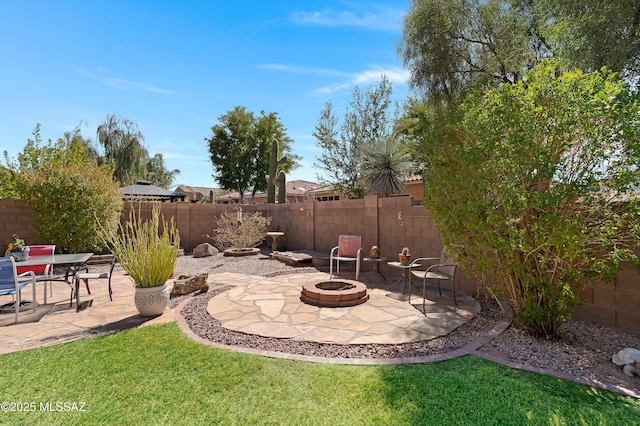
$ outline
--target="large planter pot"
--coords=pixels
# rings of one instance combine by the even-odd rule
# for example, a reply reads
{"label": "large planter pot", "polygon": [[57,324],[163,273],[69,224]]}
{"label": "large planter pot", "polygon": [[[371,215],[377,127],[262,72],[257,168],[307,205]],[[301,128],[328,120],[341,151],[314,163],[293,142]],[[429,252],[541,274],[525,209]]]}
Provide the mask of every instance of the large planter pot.
{"label": "large planter pot", "polygon": [[168,304],[170,293],[167,284],[161,286],[145,288],[137,287],[135,289],[134,302],[141,316],[157,316],[162,314],[165,310]]}

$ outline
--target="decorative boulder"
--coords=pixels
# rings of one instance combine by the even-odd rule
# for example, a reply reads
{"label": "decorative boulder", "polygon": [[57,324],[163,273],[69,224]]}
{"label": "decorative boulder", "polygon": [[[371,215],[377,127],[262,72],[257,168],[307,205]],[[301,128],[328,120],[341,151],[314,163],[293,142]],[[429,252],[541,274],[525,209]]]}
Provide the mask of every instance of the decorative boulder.
{"label": "decorative boulder", "polygon": [[193,253],[193,257],[196,258],[214,256],[218,254],[219,252],[215,247],[208,243],[203,243],[194,248]]}
{"label": "decorative boulder", "polygon": [[198,290],[203,293],[208,291],[209,287],[207,281],[208,273],[204,273],[197,275],[193,276],[181,275],[176,279],[174,279],[174,283],[171,292],[171,297],[175,297],[192,293]]}
{"label": "decorative boulder", "polygon": [[635,374],[640,376],[640,350],[632,348],[627,348],[620,351],[612,356],[612,360],[615,364],[619,366],[623,366],[623,371],[625,375],[631,377]]}

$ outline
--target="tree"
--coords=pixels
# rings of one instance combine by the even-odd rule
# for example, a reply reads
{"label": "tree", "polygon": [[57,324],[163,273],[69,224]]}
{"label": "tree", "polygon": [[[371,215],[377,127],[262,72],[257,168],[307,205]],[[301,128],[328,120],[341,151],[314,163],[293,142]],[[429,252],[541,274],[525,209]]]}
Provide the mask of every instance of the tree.
{"label": "tree", "polygon": [[55,163],[72,164],[80,163],[90,158],[90,151],[87,147],[90,142],[82,136],[79,127],[70,132],[66,132],[63,137],[54,142],[50,139],[44,146],[40,134],[40,124],[37,124],[32,133],[34,139],[28,139],[22,152],[18,153],[16,160],[10,159],[6,150],[4,152],[6,167],[1,168],[5,178],[0,181],[0,197],[20,199],[25,198],[24,186],[31,172],[46,168]]}
{"label": "tree", "polygon": [[118,191],[118,185],[112,178],[111,169],[105,166],[97,166],[91,159],[87,160],[73,164],[61,162],[53,162],[46,167],[29,173],[28,178],[25,182],[25,195],[32,210],[35,230],[42,239],[56,245],[56,249],[64,253],[90,251],[101,251],[104,247],[98,229],[116,230],[119,223],[122,204],[121,195]]}
{"label": "tree", "polygon": [[132,184],[146,175],[146,167],[149,157],[147,149],[142,144],[144,137],[138,128],[137,124],[131,120],[113,115],[108,115],[106,121],[98,126],[97,131],[97,140],[104,151],[102,162],[112,167],[114,178],[123,186]]}
{"label": "tree", "polygon": [[402,178],[415,169],[415,164],[410,160],[409,155],[400,141],[390,136],[363,149],[362,175],[369,194],[375,194],[380,197],[387,197],[402,193],[406,187]]}
{"label": "tree", "polygon": [[537,2],[524,2],[538,7],[542,16],[554,18],[541,21],[546,38],[554,42],[554,53],[559,57],[567,60],[573,65],[585,71],[594,71],[604,67],[619,73],[626,78],[635,80],[640,72],[640,2],[636,0],[546,0]]}
{"label": "tree", "polygon": [[535,334],[552,338],[580,304],[583,290],[590,282],[613,279],[622,260],[638,261],[634,252],[640,245],[640,199],[627,196],[640,184],[640,119],[637,95],[630,92],[616,75],[606,70],[585,74],[579,71],[559,73],[558,62],[544,62],[517,83],[504,85],[468,99],[461,107],[463,114],[438,143],[433,144],[429,172],[426,176],[427,194],[426,205],[432,213],[444,242],[467,272],[496,287],[498,293],[509,300],[514,309],[516,319]]}
{"label": "tree", "polygon": [[180,173],[180,169],[169,170],[165,167],[163,155],[159,153],[147,160],[145,180],[146,180],[159,187],[168,188],[172,186],[175,180],[176,175]]}
{"label": "tree", "polygon": [[380,84],[374,87],[370,86],[366,92],[362,92],[358,85],[354,88],[352,96],[339,131],[335,130],[339,120],[334,116],[332,103],[328,102],[320,113],[320,117],[313,135],[317,140],[317,145],[322,151],[316,166],[322,173],[318,178],[349,198],[362,198],[366,192],[366,185],[362,178],[363,149],[376,143],[392,134],[391,102],[390,97],[393,91],[391,82],[383,74]]}
{"label": "tree", "polygon": [[586,71],[598,70],[603,66],[632,78],[638,77],[640,52],[640,3],[636,0],[506,0],[414,0],[410,10],[404,21],[403,39],[399,51],[412,74],[411,83],[430,97],[444,99],[451,105],[459,104],[471,90],[495,87],[501,83],[514,83],[520,81],[523,75],[545,58],[554,57]]}
{"label": "tree", "polygon": [[240,195],[240,202],[244,202],[244,194],[250,190],[254,193],[266,190],[266,176],[268,172],[271,142],[274,138],[278,140],[281,152],[287,152],[288,161],[281,166],[282,170],[289,171],[296,167],[299,157],[289,153],[291,140],[286,134],[286,129],[279,120],[276,113],[266,114],[263,110],[259,118],[242,106],[238,106],[219,117],[219,123],[211,128],[212,134],[209,138],[205,138],[214,170],[214,178],[223,189],[238,191]]}
{"label": "tree", "polygon": [[[10,178],[1,184],[2,196],[27,200],[34,217],[34,227],[40,238],[55,245],[58,250],[64,252],[101,251],[103,247],[98,232],[98,222],[105,229],[116,229],[119,222],[122,203],[121,194],[117,191],[118,185],[113,181],[111,168],[107,165],[97,166],[95,157],[89,147],[91,142],[82,136],[79,127],[65,134],[55,142],[49,140],[47,144],[43,144],[40,135],[40,125],[36,125],[33,134],[34,138],[28,140],[22,152],[18,154],[17,160],[10,160],[5,150],[5,161],[7,165],[2,171]],[[10,191],[6,192],[8,186]]]}
{"label": "tree", "polygon": [[445,99],[450,105],[459,103],[465,93],[473,89],[494,86],[503,82],[513,83],[520,80],[523,74],[543,58],[549,55],[548,48],[535,33],[534,18],[518,11],[511,2],[500,0],[415,0],[405,19],[403,38],[400,50],[406,67],[411,70],[411,85],[434,98]]}

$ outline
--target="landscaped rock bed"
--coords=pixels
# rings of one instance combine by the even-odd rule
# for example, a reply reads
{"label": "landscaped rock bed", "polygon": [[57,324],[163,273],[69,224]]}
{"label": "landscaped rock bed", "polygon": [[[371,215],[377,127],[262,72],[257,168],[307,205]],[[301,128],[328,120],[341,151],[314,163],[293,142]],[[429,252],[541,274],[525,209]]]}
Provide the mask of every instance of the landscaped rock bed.
{"label": "landscaped rock bed", "polygon": [[[640,337],[613,328],[581,321],[570,321],[563,328],[561,341],[548,341],[531,337],[514,325],[478,350],[510,362],[562,373],[575,377],[584,377],[606,384],[623,387],[640,393],[640,377],[628,378],[611,360],[612,355],[627,347],[640,348]],[[186,298],[190,298],[182,313],[190,327],[200,337],[221,344],[295,354],[325,357],[360,358],[389,358],[412,357],[441,354],[463,347],[491,329],[504,319],[496,302],[479,297],[482,310],[476,317],[446,336],[423,342],[394,345],[343,345],[302,342],[244,334],[222,328],[206,311],[208,301],[217,294],[230,288],[212,285],[207,293],[194,296],[184,296],[171,300],[170,306],[175,307]],[[215,273],[228,272],[268,276],[293,273],[315,272],[323,268],[293,267],[261,255],[249,258],[224,258],[219,255],[206,258],[195,259],[190,256],[180,256],[176,265],[176,274],[194,274],[207,271],[215,279]]]}

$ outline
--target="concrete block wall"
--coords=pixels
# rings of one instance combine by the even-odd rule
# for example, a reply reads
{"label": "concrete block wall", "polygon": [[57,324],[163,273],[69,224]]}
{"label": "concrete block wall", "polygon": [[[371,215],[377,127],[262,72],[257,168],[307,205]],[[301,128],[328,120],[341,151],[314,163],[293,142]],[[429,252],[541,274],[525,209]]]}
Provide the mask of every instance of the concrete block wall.
{"label": "concrete block wall", "polygon": [[[367,255],[371,245],[379,245],[382,255],[393,261],[397,261],[397,255],[405,246],[409,248],[413,257],[439,257],[442,243],[430,213],[421,206],[412,206],[412,197],[395,197],[380,199],[372,196],[361,200],[343,200],[327,202],[310,202],[279,205],[242,205],[243,212],[261,211],[265,217],[271,217],[270,231],[280,231],[286,233],[279,245],[282,250],[314,250],[328,254],[337,243],[340,234],[363,235],[363,254]],[[640,267],[626,264],[612,283],[598,283],[587,288],[584,293],[585,305],[576,313],[576,318],[600,323],[640,334]],[[188,253],[201,242],[213,242],[205,236],[213,233],[216,217],[226,210],[236,211],[237,206],[209,204],[161,203],[161,210],[167,220],[175,218],[181,237],[181,245]],[[17,233],[29,244],[45,244],[34,231],[32,213],[23,200],[0,200],[0,247],[6,247],[11,240],[11,233]],[[474,291],[479,283],[461,274],[455,286],[470,292]],[[151,204],[143,204],[142,217],[150,217]],[[125,208],[123,218],[127,219],[129,206]],[[382,264],[383,273],[388,268]],[[271,245],[268,238],[264,245]]]}
{"label": "concrete block wall", "polygon": [[592,321],[610,326],[632,331],[640,335],[640,265],[636,266],[626,263],[622,265],[622,269],[612,281],[607,283],[599,282],[586,288],[584,294],[584,304],[577,313],[575,318],[581,320]]}
{"label": "concrete block wall", "polygon": [[26,244],[45,244],[49,242],[43,241],[35,232],[33,225],[33,219],[31,211],[26,202],[22,200],[14,200],[0,199],[0,245],[3,255],[8,245],[12,240],[12,234],[18,234],[24,240]]}

